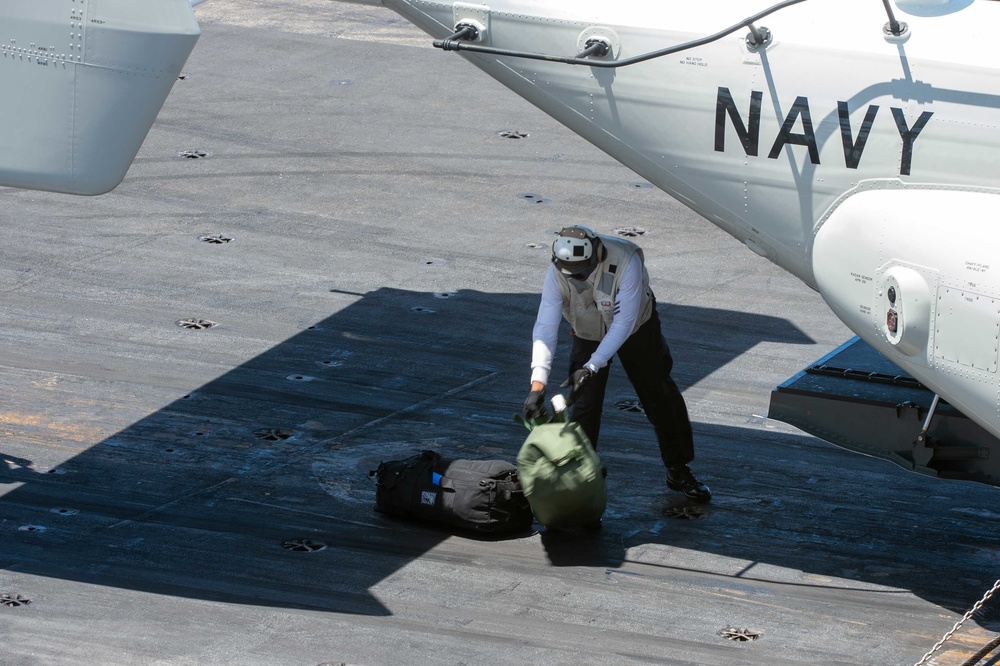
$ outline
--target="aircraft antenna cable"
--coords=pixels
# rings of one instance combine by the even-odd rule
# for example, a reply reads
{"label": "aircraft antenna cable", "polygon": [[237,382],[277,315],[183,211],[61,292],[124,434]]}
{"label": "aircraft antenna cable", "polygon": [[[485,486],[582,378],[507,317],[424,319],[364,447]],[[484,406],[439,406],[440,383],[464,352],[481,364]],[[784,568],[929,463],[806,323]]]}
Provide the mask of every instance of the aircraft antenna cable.
{"label": "aircraft antenna cable", "polygon": [[705,45],[721,39],[760,20],[765,17],[782,9],[806,1],[804,0],[784,0],[715,34],[670,47],[617,61],[592,60],[578,57],[566,57],[496,48],[471,43],[453,35],[445,39],[433,40],[434,47],[445,50],[468,51],[493,55],[546,61],[603,68],[618,68],[669,55]]}
{"label": "aircraft antenna cable", "polygon": [[888,35],[892,35],[897,37],[901,37],[907,32],[908,28],[907,24],[897,20],[892,10],[889,0],[882,0],[888,17],[889,21],[884,28],[884,32]]}

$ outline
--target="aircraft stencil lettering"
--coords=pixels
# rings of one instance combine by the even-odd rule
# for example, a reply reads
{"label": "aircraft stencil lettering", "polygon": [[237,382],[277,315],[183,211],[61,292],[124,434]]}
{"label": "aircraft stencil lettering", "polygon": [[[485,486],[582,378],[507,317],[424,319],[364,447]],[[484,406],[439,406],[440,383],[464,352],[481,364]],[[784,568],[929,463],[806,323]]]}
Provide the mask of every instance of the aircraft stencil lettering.
{"label": "aircraft stencil lettering", "polygon": [[[725,152],[726,117],[730,119],[747,156],[758,156],[763,92],[754,90],[751,94],[748,118],[744,121],[728,87],[719,87],[716,104],[715,142],[714,149],[718,152]],[[775,160],[786,144],[807,146],[811,164],[820,165],[820,157],[808,97],[798,96],[785,117],[767,157]],[[868,138],[880,107],[873,104],[869,106],[855,139],[850,120],[848,102],[838,101],[838,113],[846,167],[850,169],[858,168]],[[903,109],[891,106],[894,122],[902,142],[899,175],[910,175],[914,142],[933,115],[932,111],[924,111],[912,126],[908,125]],[[801,124],[802,132],[792,132],[797,124]]]}

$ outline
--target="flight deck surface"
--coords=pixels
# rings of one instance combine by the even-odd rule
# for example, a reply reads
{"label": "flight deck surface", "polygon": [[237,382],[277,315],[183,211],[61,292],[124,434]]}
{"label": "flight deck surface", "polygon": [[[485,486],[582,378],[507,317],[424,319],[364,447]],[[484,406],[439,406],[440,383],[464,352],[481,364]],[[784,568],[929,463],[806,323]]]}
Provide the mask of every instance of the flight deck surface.
{"label": "flight deck surface", "polygon": [[[918,475],[879,459],[851,453],[765,417],[771,389],[851,336],[813,292],[485,77],[458,55],[433,50],[425,36],[388,11],[313,0],[274,2],[210,0],[195,9],[204,33],[122,186],[106,196],[87,198],[0,189],[4,241],[0,248],[0,581],[3,664],[360,664],[913,664],[1000,576],[997,488]],[[476,539],[375,514],[368,470],[429,447],[449,456],[514,459],[525,432],[512,420],[528,391],[531,331],[553,232],[578,222],[641,244],[696,434],[695,472],[715,493],[708,507],[688,507],[666,488],[655,440],[617,363],[612,369],[599,452],[609,469],[609,506],[602,532],[588,536],[535,533],[508,539]],[[1000,613],[992,600],[948,642],[934,664],[959,664],[1000,631]],[[564,329],[555,378],[568,361]]]}

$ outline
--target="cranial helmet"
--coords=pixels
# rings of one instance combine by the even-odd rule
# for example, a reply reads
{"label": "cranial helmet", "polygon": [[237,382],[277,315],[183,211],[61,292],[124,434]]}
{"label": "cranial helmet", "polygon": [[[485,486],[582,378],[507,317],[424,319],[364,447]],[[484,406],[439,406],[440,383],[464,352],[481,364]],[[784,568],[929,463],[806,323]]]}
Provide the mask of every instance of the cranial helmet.
{"label": "cranial helmet", "polygon": [[552,246],[552,261],[561,272],[567,275],[586,276],[590,274],[600,261],[600,241],[594,231],[582,225],[575,225],[561,229]]}

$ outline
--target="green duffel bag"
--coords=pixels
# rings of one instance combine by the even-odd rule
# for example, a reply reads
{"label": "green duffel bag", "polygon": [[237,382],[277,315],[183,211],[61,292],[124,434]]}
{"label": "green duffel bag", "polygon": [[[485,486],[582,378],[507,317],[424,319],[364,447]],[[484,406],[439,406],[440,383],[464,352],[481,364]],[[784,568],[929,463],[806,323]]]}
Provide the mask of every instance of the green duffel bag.
{"label": "green duffel bag", "polygon": [[578,527],[598,527],[606,506],[606,470],[581,426],[574,422],[525,423],[523,419],[518,419],[530,428],[530,432],[517,457],[518,477],[535,518],[545,527],[553,529],[568,529]]}

